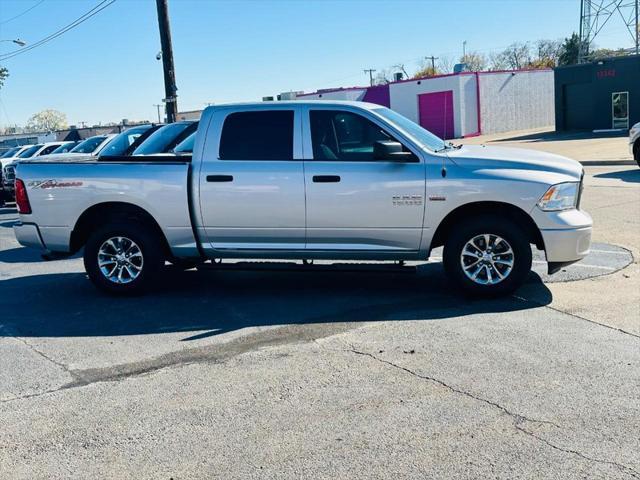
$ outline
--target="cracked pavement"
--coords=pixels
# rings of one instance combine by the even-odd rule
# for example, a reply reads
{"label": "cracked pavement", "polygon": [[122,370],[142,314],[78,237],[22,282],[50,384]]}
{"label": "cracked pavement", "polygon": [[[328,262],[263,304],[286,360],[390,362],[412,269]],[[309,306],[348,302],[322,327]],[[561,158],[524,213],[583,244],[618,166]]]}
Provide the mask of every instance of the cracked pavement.
{"label": "cracked pavement", "polygon": [[635,261],[623,270],[588,280],[542,284],[536,275],[511,298],[473,301],[458,296],[444,284],[440,265],[432,262],[412,274],[394,271],[355,272],[331,268],[318,272],[290,270],[187,272],[165,276],[166,286],[155,294],[139,299],[114,299],[98,294],[83,276],[80,258],[41,263],[35,253],[17,246],[10,228],[15,212],[0,208],[0,478],[22,479],[55,478],[503,478],[640,478],[640,172],[635,167],[589,166],[583,205],[596,219],[594,241],[618,245],[631,251]]}

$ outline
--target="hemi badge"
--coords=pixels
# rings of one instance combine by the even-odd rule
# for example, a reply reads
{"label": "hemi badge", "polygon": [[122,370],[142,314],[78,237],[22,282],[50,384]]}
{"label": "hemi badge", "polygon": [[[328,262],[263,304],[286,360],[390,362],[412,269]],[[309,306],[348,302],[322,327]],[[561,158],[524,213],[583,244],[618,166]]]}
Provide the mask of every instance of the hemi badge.
{"label": "hemi badge", "polygon": [[432,201],[446,201],[446,197],[444,196],[429,196],[429,200]]}

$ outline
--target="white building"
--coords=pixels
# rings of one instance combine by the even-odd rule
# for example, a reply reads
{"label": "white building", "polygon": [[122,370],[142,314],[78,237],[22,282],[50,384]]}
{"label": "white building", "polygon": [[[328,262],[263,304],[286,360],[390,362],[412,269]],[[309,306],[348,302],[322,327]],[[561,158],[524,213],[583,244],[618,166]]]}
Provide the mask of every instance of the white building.
{"label": "white building", "polygon": [[297,95],[298,99],[314,99],[366,101],[386,106],[414,121],[442,138],[456,138],[550,126],[554,125],[554,77],[552,69],[485,72],[465,72],[394,82],[387,85],[368,87],[357,87],[323,90],[308,94]]}

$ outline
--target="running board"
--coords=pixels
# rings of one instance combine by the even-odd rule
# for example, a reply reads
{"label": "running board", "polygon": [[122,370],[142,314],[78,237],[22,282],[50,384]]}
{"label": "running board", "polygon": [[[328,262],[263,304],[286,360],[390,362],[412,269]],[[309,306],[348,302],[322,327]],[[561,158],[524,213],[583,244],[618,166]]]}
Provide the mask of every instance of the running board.
{"label": "running board", "polygon": [[391,273],[414,274],[417,272],[417,265],[406,265],[397,262],[393,263],[348,263],[340,262],[328,263],[327,261],[308,263],[293,262],[260,261],[226,261],[214,261],[201,264],[197,268],[200,270],[216,271],[220,270],[233,271],[271,271],[294,272],[347,272],[370,273]]}

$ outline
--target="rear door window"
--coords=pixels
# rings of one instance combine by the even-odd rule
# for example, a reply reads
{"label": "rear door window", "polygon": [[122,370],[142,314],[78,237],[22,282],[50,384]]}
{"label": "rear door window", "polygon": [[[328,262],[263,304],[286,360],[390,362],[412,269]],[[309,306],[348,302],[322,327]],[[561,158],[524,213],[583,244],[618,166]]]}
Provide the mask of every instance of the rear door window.
{"label": "rear door window", "polygon": [[222,160],[293,160],[293,140],[294,110],[274,110],[272,111],[259,111],[237,112],[229,114],[224,121],[220,142],[219,157]]}

